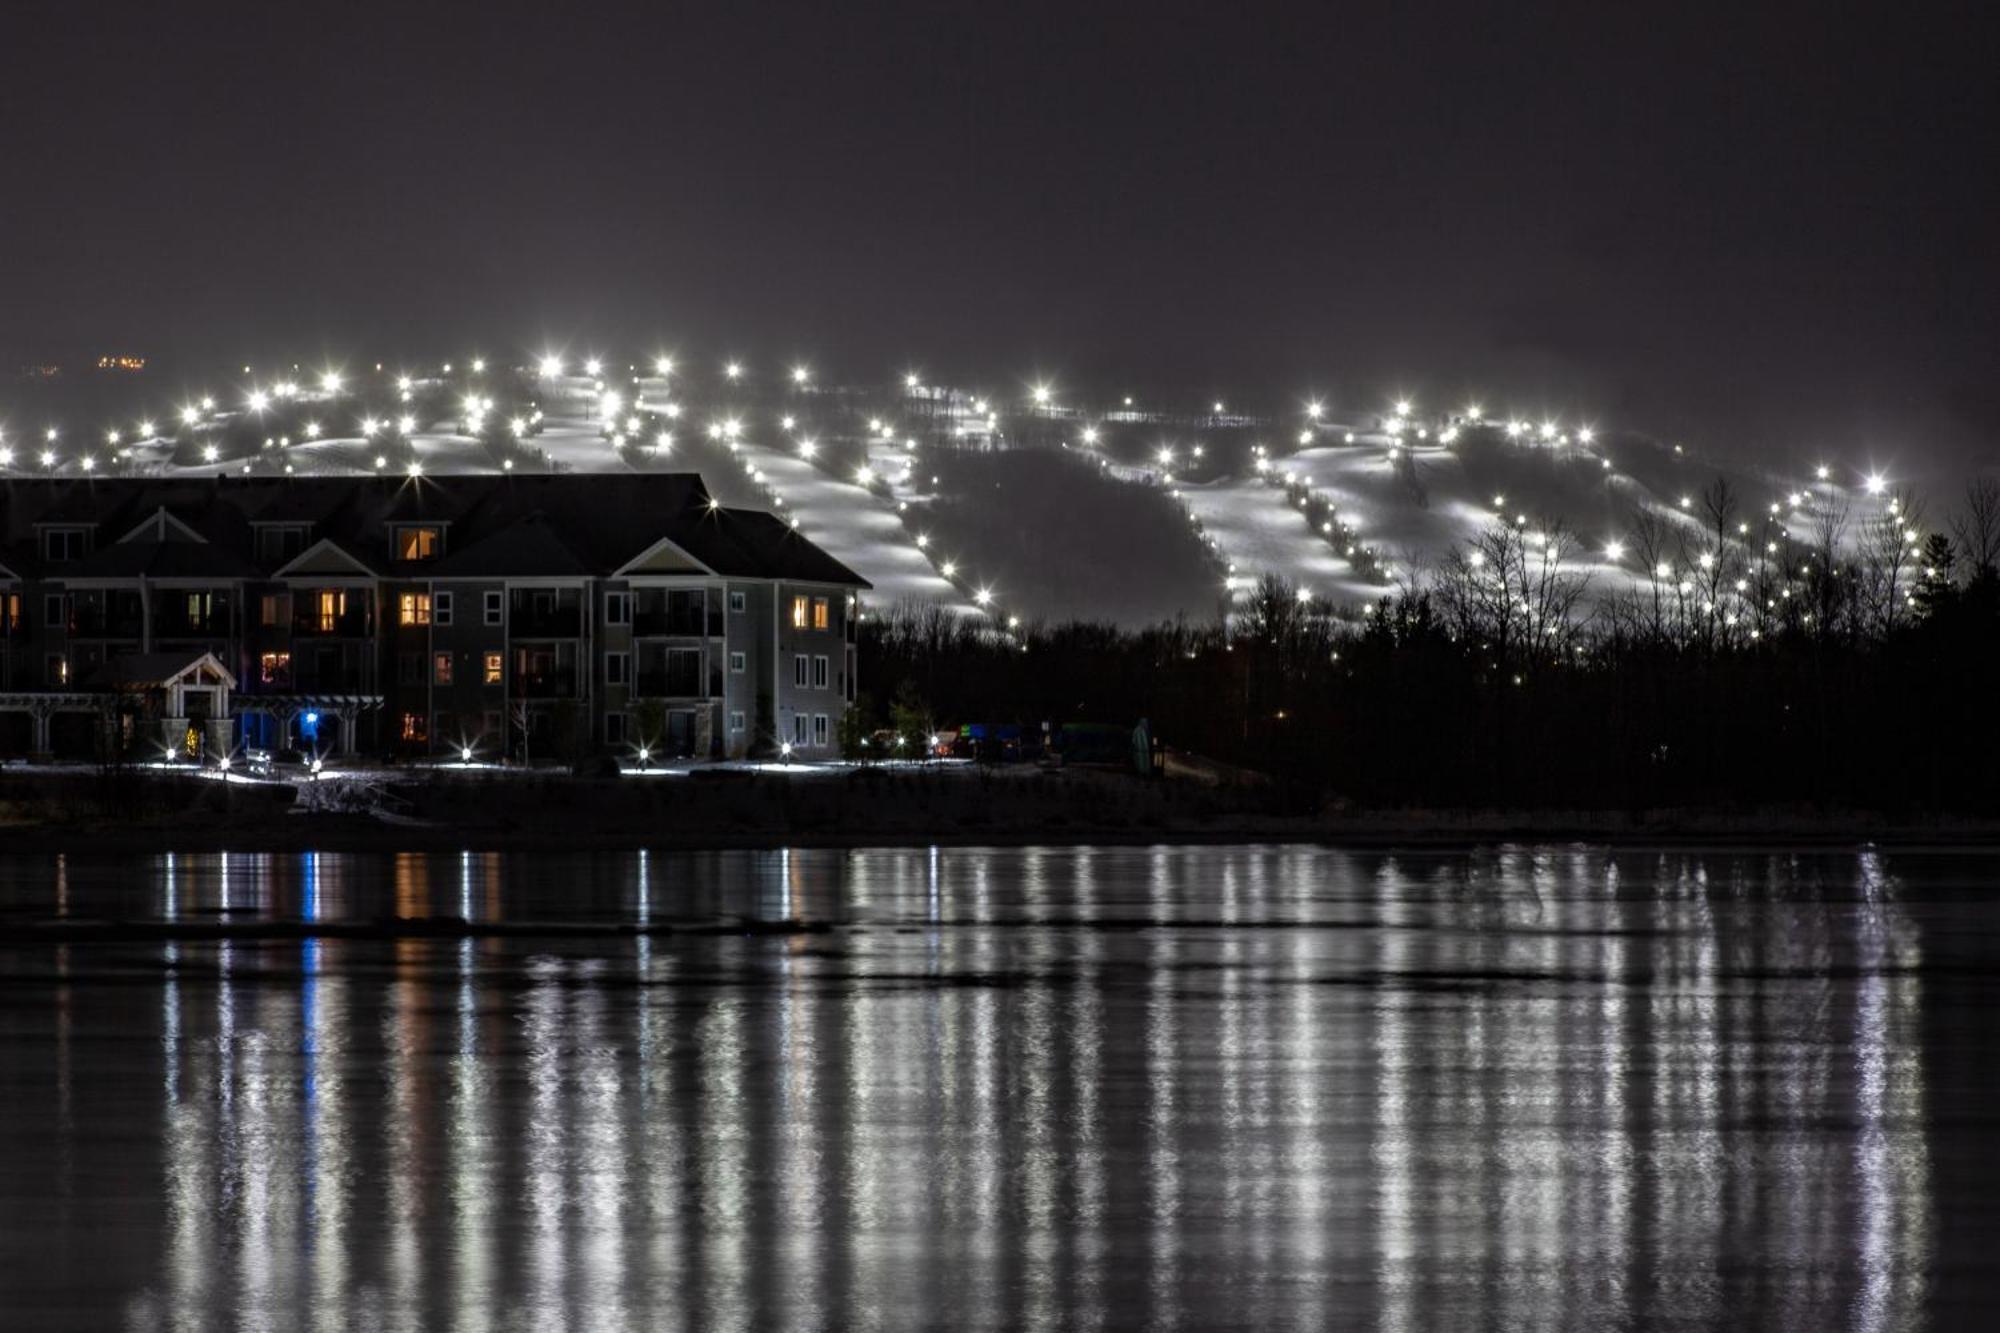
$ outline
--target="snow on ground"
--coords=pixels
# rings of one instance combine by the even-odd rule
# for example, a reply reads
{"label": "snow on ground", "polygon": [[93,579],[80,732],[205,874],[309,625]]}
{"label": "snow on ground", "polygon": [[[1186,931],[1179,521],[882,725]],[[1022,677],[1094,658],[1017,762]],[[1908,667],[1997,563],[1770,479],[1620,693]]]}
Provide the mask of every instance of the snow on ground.
{"label": "snow on ground", "polygon": [[[155,473],[338,474],[492,472],[511,454],[515,466],[581,472],[698,471],[715,497],[730,505],[772,508],[876,586],[868,601],[880,609],[911,598],[998,617],[1106,616],[1134,624],[1179,610],[1200,618],[1213,613],[1225,582],[1199,549],[1208,546],[1237,600],[1268,572],[1351,612],[1494,524],[1563,525],[1575,538],[1572,557],[1601,597],[1650,578],[1628,536],[1638,514],[1663,526],[1670,560],[1704,540],[1703,493],[1723,469],[1674,445],[1635,434],[1599,434],[1523,422],[1512,432],[1433,418],[1342,426],[1315,417],[1302,439],[1276,421],[1248,416],[1166,417],[1114,412],[1097,420],[1159,430],[1186,444],[1177,466],[1189,470],[1206,439],[1208,456],[1193,480],[1168,460],[1120,461],[1091,443],[1086,414],[1052,405],[1022,412],[933,388],[874,396],[787,386],[757,392],[735,381],[692,386],[661,377],[566,374],[511,381],[513,398],[490,422],[534,408],[518,439],[468,435],[465,405],[503,372],[468,382],[436,377],[401,380],[384,416],[386,382],[375,383],[371,418],[359,392],[294,385],[279,399],[204,407],[198,419],[145,420],[93,460],[10,452],[3,466],[66,472],[117,466]],[[1820,467],[1807,475],[1738,464],[1727,470],[1736,495],[1735,537],[1756,553],[1816,539],[1821,523],[1844,522],[1847,542],[1888,509],[1889,497],[1854,468]],[[936,463],[925,477],[911,474],[916,437],[967,450],[962,469]],[[645,410],[654,421],[621,449],[607,437],[604,415]],[[1343,533],[1298,506],[1287,479],[1333,507]],[[1268,432],[1266,467],[1215,472]],[[1065,483],[1062,468],[1095,467],[1104,486]]]}

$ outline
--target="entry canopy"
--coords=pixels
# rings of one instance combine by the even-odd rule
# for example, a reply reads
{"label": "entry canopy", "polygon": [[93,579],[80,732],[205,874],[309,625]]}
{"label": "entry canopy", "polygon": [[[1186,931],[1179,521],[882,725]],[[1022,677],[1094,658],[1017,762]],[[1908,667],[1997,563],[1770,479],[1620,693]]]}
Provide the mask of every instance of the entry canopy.
{"label": "entry canopy", "polygon": [[177,653],[126,654],[112,658],[90,681],[90,685],[118,690],[144,690],[196,686],[220,686],[229,691],[236,690],[237,680],[211,652],[197,654]]}

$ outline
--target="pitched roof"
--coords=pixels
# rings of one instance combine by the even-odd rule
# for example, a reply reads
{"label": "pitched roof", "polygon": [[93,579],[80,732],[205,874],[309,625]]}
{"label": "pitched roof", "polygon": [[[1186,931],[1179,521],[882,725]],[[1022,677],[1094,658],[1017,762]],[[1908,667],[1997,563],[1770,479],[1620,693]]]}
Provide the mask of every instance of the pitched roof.
{"label": "pitched roof", "polygon": [[[56,522],[95,523],[101,549],[87,560],[62,566],[63,573],[80,577],[255,577],[270,564],[257,550],[252,523],[310,523],[309,544],[328,540],[374,569],[420,576],[608,576],[667,538],[723,577],[774,578],[866,588],[864,580],[770,513],[714,506],[698,474],[516,474],[422,477],[207,478],[14,479],[0,486],[0,562],[27,573],[39,554],[35,525]],[[417,521],[449,522],[445,556],[434,562],[398,562],[392,549],[392,525]],[[209,544],[169,543],[174,552],[155,552],[158,542],[126,541],[115,555],[109,545],[163,507]],[[222,558],[188,555],[205,549]]]}

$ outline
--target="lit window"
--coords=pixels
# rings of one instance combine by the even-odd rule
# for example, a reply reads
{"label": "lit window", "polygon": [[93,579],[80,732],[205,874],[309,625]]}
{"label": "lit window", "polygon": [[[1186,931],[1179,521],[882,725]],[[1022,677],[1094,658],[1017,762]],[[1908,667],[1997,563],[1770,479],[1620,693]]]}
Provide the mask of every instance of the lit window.
{"label": "lit window", "polygon": [[270,685],[287,683],[289,679],[290,654],[286,652],[264,652],[259,657],[261,682]]}
{"label": "lit window", "polygon": [[23,611],[20,593],[9,593],[5,603],[5,623],[8,634],[19,632],[23,626]]}
{"label": "lit window", "polygon": [[264,594],[260,600],[260,623],[265,626],[281,626],[288,622],[290,617],[289,596],[285,594]]}
{"label": "lit window", "polygon": [[415,625],[419,626],[431,624],[431,599],[428,593],[406,592],[400,595],[400,609],[399,620],[402,625],[409,626]]}
{"label": "lit window", "polygon": [[794,628],[806,628],[808,623],[808,614],[809,598],[802,596],[798,596],[793,599],[791,622]]}
{"label": "lit window", "polygon": [[813,599],[812,612],[812,628],[816,630],[825,630],[829,628],[829,599],[825,597],[818,597]]}
{"label": "lit window", "polygon": [[483,683],[487,685],[497,685],[503,683],[503,654],[497,651],[489,651],[483,654]]}
{"label": "lit window", "polygon": [[346,599],[344,590],[321,590],[318,595],[318,618],[319,630],[323,633],[332,633],[338,630],[340,620],[346,615]]}
{"label": "lit window", "polygon": [[453,678],[453,657],[451,653],[446,652],[433,654],[433,683],[439,685],[451,685]]}
{"label": "lit window", "polygon": [[66,656],[51,653],[46,659],[47,683],[53,686],[67,686],[69,679],[69,671]]}
{"label": "lit window", "polygon": [[404,713],[401,719],[401,739],[406,742],[423,742],[428,740],[428,727],[426,718],[420,713]]}
{"label": "lit window", "polygon": [[399,530],[396,547],[398,559],[404,561],[421,561],[435,558],[441,545],[441,530],[435,527],[422,526],[418,527],[406,527]]}

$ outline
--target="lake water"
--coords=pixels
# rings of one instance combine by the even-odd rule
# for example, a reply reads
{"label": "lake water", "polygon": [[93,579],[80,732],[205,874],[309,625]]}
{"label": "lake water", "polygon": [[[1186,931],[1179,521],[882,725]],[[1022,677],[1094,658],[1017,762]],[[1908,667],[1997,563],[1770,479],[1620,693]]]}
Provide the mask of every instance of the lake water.
{"label": "lake water", "polygon": [[[1507,1329],[1988,1327],[2000,1282],[2000,1106],[1995,1099],[2000,854],[1958,851],[1615,850],[1567,846],[1405,854],[1302,847],[805,851],[577,855],[0,857],[0,1126],[0,1329],[75,1329]],[[123,917],[192,923],[372,919],[445,914],[488,923],[714,924],[794,918],[830,926],[824,933],[512,934],[464,939],[24,940],[23,922]]]}

